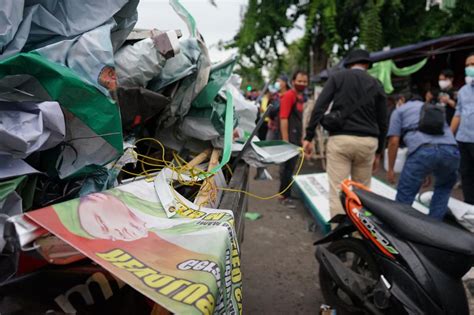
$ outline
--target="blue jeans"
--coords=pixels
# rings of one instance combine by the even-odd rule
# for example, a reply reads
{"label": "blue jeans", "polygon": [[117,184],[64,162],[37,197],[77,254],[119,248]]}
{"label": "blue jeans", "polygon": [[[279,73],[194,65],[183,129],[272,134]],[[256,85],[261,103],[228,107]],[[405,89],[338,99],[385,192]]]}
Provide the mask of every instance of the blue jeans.
{"label": "blue jeans", "polygon": [[459,168],[460,160],[460,156],[459,149],[453,145],[426,145],[419,148],[413,153],[408,156],[400,177],[397,189],[396,201],[411,205],[422,185],[424,178],[432,173],[435,179],[434,192],[430,205],[430,209],[429,215],[434,218],[442,220],[447,212],[447,206],[452,189],[457,179],[457,172]]}

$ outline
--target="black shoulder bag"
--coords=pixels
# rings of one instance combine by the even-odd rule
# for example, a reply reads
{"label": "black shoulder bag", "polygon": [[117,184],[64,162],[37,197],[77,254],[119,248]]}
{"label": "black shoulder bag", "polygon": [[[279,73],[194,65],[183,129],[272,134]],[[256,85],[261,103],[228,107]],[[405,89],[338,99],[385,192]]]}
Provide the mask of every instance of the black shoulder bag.
{"label": "black shoulder bag", "polygon": [[433,135],[444,135],[445,114],[445,110],[443,106],[429,103],[425,103],[421,108],[420,113],[420,117],[418,122],[418,126],[411,128],[404,129],[402,132],[402,138],[409,132],[418,131],[426,134]]}
{"label": "black shoulder bag", "polygon": [[446,120],[445,115],[445,108],[439,105],[429,104],[431,103],[425,103],[422,107],[420,115],[418,130],[424,133],[432,135],[444,135],[444,125]]}
{"label": "black shoulder bag", "polygon": [[342,130],[344,126],[346,119],[353,113],[362,105],[367,103],[374,97],[377,92],[376,85],[370,90],[360,99],[344,113],[344,107],[340,110],[332,110],[327,114],[325,114],[320,122],[324,129],[330,132],[336,132]]}

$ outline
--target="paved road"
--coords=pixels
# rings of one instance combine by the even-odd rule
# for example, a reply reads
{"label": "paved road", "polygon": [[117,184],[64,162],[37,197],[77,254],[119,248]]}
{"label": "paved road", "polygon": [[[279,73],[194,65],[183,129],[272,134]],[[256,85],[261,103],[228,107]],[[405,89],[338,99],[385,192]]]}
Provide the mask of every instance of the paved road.
{"label": "paved road", "polygon": [[[244,281],[244,314],[318,314],[320,306],[323,302],[317,275],[318,265],[314,255],[315,250],[312,243],[322,235],[318,231],[314,232],[308,231],[312,218],[301,202],[296,201],[296,209],[289,209],[279,204],[276,199],[266,201],[250,198],[248,211],[261,213],[263,217],[256,221],[246,221],[242,251],[242,261]],[[278,167],[268,169],[275,179],[271,181],[254,181],[255,169],[250,172],[250,190],[262,196],[268,196],[274,194],[278,188]],[[311,173],[321,171],[317,166],[305,165],[302,173]],[[474,297],[469,293],[471,314],[474,314]],[[376,173],[381,179],[385,178],[383,171]],[[453,195],[460,196],[460,191],[455,191]],[[472,287],[474,291],[474,280],[471,280]]]}
{"label": "paved road", "polygon": [[[316,232],[310,232],[308,227],[312,222],[312,218],[299,201],[295,201],[296,209],[290,209],[279,204],[276,199],[266,201],[250,198],[248,212],[259,212],[264,216],[256,221],[246,221],[244,240],[242,247],[242,261],[244,280],[244,314],[317,314],[322,300],[317,275],[317,262],[314,255],[315,250],[312,243],[321,235]],[[254,169],[251,173],[250,190],[263,196],[274,194],[278,188],[278,168],[270,168],[271,175],[276,179],[272,181],[253,181]],[[306,170],[314,172],[315,168]]]}

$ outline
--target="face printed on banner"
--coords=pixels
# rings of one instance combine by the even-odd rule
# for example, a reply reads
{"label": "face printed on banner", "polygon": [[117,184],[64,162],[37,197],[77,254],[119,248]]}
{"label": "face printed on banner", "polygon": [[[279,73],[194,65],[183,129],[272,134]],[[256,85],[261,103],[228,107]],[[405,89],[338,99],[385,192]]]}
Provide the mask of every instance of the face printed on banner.
{"label": "face printed on banner", "polygon": [[78,208],[78,212],[81,226],[84,230],[95,238],[112,240],[133,241],[142,238],[147,237],[148,233],[145,222],[139,218],[120,200],[114,196],[100,193],[95,193],[82,198]]}
{"label": "face printed on banner", "polygon": [[104,66],[101,71],[98,77],[98,83],[103,86],[112,93],[116,91],[117,88],[116,73],[114,68],[110,66]]}

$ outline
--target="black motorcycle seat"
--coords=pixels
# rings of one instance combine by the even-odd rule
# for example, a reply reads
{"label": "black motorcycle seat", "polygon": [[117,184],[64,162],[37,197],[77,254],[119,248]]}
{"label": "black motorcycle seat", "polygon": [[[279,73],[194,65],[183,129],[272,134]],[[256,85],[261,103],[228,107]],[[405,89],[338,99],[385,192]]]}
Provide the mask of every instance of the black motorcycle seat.
{"label": "black motorcycle seat", "polygon": [[474,234],[451,225],[437,220],[422,213],[408,205],[399,203],[365,190],[354,188],[354,191],[359,198],[364,207],[368,210],[384,223],[390,227],[400,235],[413,242],[422,244],[453,252],[474,256]]}

